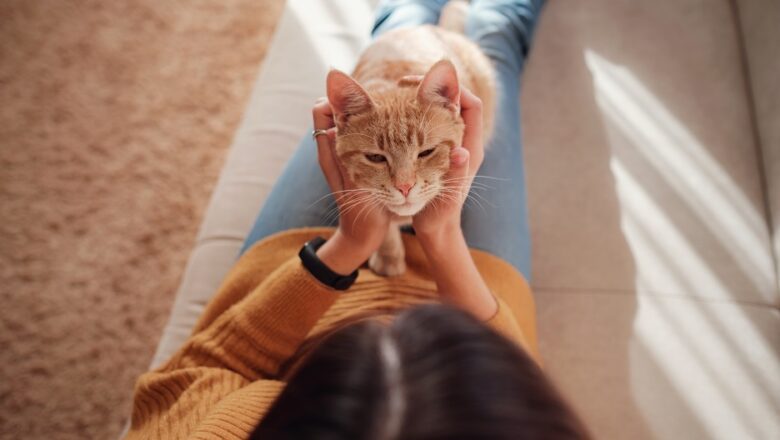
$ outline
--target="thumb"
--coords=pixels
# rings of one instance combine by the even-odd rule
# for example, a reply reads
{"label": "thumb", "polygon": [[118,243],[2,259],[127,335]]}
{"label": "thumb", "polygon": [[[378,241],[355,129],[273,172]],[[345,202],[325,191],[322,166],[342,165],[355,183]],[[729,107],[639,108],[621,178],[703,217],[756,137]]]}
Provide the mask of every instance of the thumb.
{"label": "thumb", "polygon": [[470,154],[468,150],[462,147],[455,147],[450,153],[450,169],[446,176],[447,185],[451,188],[457,190],[461,193],[467,192],[470,185],[469,172],[469,164]]}
{"label": "thumb", "polygon": [[470,155],[469,151],[462,147],[454,147],[450,153],[450,169],[448,173],[448,177],[454,179],[460,179],[465,178],[468,174],[468,167]]}

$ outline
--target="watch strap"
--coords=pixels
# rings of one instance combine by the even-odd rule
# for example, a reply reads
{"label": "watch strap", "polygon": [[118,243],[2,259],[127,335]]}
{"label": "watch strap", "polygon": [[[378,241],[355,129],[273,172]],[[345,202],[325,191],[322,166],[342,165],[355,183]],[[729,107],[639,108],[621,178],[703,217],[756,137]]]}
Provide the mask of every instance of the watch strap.
{"label": "watch strap", "polygon": [[337,290],[347,290],[355,281],[358,275],[357,269],[352,273],[348,275],[342,275],[335,272],[322,262],[315,252],[327,241],[323,237],[318,236],[305,243],[299,252],[299,256],[304,267],[319,281],[323,284]]}

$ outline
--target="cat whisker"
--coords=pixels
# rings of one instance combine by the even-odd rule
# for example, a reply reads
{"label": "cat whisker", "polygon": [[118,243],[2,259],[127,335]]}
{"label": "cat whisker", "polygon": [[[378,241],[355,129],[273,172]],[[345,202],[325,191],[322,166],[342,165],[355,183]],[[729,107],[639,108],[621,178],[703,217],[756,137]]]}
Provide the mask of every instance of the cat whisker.
{"label": "cat whisker", "polygon": [[508,182],[513,179],[511,179],[507,177],[501,177],[487,176],[480,174],[476,174],[471,178],[477,179],[498,180],[505,182]]}
{"label": "cat whisker", "polygon": [[479,174],[472,176],[475,178],[491,179],[496,180],[506,181],[510,181],[511,180],[510,178],[502,177],[489,176],[485,175],[480,175]]}
{"label": "cat whisker", "polygon": [[[441,190],[445,190],[461,192],[467,188],[462,187],[459,185],[444,185]],[[473,187],[470,187],[469,190]],[[480,189],[482,188],[477,188]]]}
{"label": "cat whisker", "polygon": [[[482,190],[491,190],[495,189],[494,187],[478,182],[471,181],[469,185],[470,188],[476,188]],[[442,186],[453,187],[460,187],[463,181],[444,181]]]}
{"label": "cat whisker", "polygon": [[461,196],[462,198],[462,193],[458,192],[451,192],[443,191],[438,193],[434,199],[436,198],[440,198],[444,200],[451,201],[457,201]]}
{"label": "cat whisker", "polygon": [[[473,194],[468,193],[464,195],[460,190],[449,189],[445,189],[438,195],[442,199],[458,203],[462,202],[464,206],[470,201],[477,204],[486,214],[487,212],[485,208],[477,197]],[[496,207],[483,198],[484,202],[491,204],[491,206]]]}
{"label": "cat whisker", "polygon": [[367,216],[373,210],[376,205],[377,207],[379,202],[375,199],[374,199],[365,204],[361,210],[357,215],[355,219],[354,223],[359,223],[360,219],[364,212],[365,212]]}
{"label": "cat whisker", "polygon": [[[495,188],[484,185],[480,184],[477,182],[470,182],[472,183],[468,186],[473,189],[486,190],[491,190]],[[460,185],[451,185],[454,187],[460,187]],[[445,185],[448,186],[452,186],[450,185]],[[449,182],[447,183],[451,183],[453,182]]]}
{"label": "cat whisker", "polygon": [[346,197],[340,204],[341,210],[347,209],[347,208],[356,204],[359,204],[372,198],[374,196],[371,194],[366,194],[357,196],[346,199]]}
{"label": "cat whisker", "polygon": [[366,214],[367,215],[371,213],[377,206],[380,206],[380,201],[377,199],[373,199],[367,203],[366,203],[357,215],[353,223],[353,226],[355,223],[359,223],[361,217],[366,209],[367,209]]}
{"label": "cat whisker", "polygon": [[448,123],[443,123],[432,127],[426,127],[426,131],[425,133],[426,137],[432,132],[437,129],[441,127],[444,127],[452,124]]}
{"label": "cat whisker", "polygon": [[[438,194],[432,200],[438,199],[447,201],[458,202],[463,201],[464,205],[470,201],[477,204],[486,214],[487,210],[482,203],[483,201],[495,209],[495,205],[476,191],[465,194],[465,198],[462,191],[458,188],[443,187],[438,190]],[[433,191],[429,191],[422,195],[426,197],[432,195]]]}
{"label": "cat whisker", "polygon": [[[487,211],[483,204],[481,203],[479,199],[470,194],[468,194],[465,199],[464,204],[470,202],[468,201],[473,201],[482,209],[483,213],[487,214]],[[492,207],[496,208],[495,207],[494,204]],[[488,202],[486,201],[486,203],[490,203]]]}
{"label": "cat whisker", "polygon": [[310,208],[327,197],[332,196],[334,197],[338,194],[347,193],[362,192],[373,191],[373,189],[367,188],[360,188],[356,189],[350,189],[330,192],[317,199],[307,206],[307,209]]}
{"label": "cat whisker", "polygon": [[438,206],[437,199],[435,198],[431,200],[430,199],[430,203],[433,210],[438,212]]}
{"label": "cat whisker", "polygon": [[454,177],[446,178],[441,180],[442,183],[460,182],[472,180],[472,184],[481,185],[493,189],[483,181],[477,179],[477,177],[484,179],[496,180],[505,181],[509,181],[509,179],[498,178],[494,178],[487,176],[475,176],[471,177],[467,176],[463,176],[459,177]]}
{"label": "cat whisker", "polygon": [[[471,186],[469,189],[469,193],[472,193],[480,197],[484,197],[478,192],[482,191],[486,191],[490,188],[488,188],[477,186]],[[459,187],[457,186],[446,186],[442,188],[444,190],[455,191],[459,192],[463,190]]]}
{"label": "cat whisker", "polygon": [[344,215],[349,212],[353,209],[359,206],[368,201],[372,200],[372,196],[368,195],[357,199],[351,200],[340,207],[340,215]]}
{"label": "cat whisker", "polygon": [[[467,181],[471,180],[473,184],[474,183],[487,186],[487,184],[483,181],[478,180],[473,177],[466,176],[463,176],[459,177],[454,177],[446,178],[441,180],[442,183],[457,182]],[[493,179],[496,180],[509,180],[507,179]],[[487,177],[483,177],[483,179],[485,178]]]}
{"label": "cat whisker", "polygon": [[422,116],[422,120],[424,124],[422,128],[426,133],[427,135],[427,130],[426,130],[430,122],[431,121],[427,119],[428,113],[432,106],[432,103],[429,103],[425,111]]}
{"label": "cat whisker", "polygon": [[477,192],[469,192],[468,197],[471,197],[475,199],[479,199],[483,201],[495,209],[498,207],[494,204],[488,199],[482,195]]}
{"label": "cat whisker", "polygon": [[373,194],[369,193],[370,194],[362,194],[354,197],[340,205],[337,204],[336,208],[331,209],[329,213],[326,218],[326,222],[330,222],[336,218],[345,214],[361,204],[363,202],[371,198]]}
{"label": "cat whisker", "polygon": [[432,131],[437,128],[443,126],[448,125],[448,123],[443,123],[438,125],[434,127],[430,127],[432,120],[427,118],[428,113],[431,108],[431,104],[429,104],[423,116],[422,120],[424,121],[424,125],[423,128],[425,131],[426,137]]}

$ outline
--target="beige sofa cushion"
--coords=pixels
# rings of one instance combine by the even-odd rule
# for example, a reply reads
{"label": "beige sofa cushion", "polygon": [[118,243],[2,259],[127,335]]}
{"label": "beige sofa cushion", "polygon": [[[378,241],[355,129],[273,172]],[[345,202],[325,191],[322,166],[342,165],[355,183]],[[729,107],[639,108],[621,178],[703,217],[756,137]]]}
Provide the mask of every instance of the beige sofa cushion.
{"label": "beige sofa cushion", "polygon": [[523,111],[533,245],[534,289],[538,301],[541,349],[549,370],[601,438],[773,438],[780,432],[777,410],[780,399],[780,321],[776,307],[778,294],[759,174],[760,163],[751,135],[750,113],[734,20],[728,1],[698,0],[642,2],[604,0],[585,2],[550,1],[545,12],[524,81]]}
{"label": "beige sofa cushion", "polygon": [[767,191],[766,199],[769,208],[774,247],[778,273],[780,273],[780,25],[780,2],[773,0],[741,0],[737,2],[740,28],[742,33],[749,78],[748,86],[754,103],[756,136],[761,150]]}
{"label": "beige sofa cushion", "polygon": [[[523,118],[533,245],[533,285],[538,304],[541,349],[547,369],[599,439],[674,438],[771,438],[780,432],[777,415],[780,392],[780,318],[776,309],[778,295],[755,150],[749,136],[750,120],[735,32],[728,0],[665,0],[654,2],[595,0],[588,3],[552,0],[544,14],[524,80]],[[153,365],[161,363],[181,344],[233,261],[258,211],[285,162],[310,125],[310,106],[322,94],[328,65],[349,70],[367,39],[373,16],[373,2],[290,0],[214,193]]]}

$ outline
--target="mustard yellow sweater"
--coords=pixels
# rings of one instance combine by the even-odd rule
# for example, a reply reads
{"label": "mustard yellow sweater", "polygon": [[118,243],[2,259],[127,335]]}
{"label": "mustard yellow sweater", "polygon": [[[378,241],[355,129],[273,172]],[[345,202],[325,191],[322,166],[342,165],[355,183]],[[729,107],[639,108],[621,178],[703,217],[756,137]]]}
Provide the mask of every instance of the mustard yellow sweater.
{"label": "mustard yellow sweater", "polygon": [[[414,305],[440,301],[423,252],[415,237],[404,233],[408,270],[403,276],[392,278],[379,277],[366,269],[361,269],[356,283],[347,291],[336,291],[321,284],[303,268],[296,253],[304,243],[318,234],[327,237],[334,231],[329,228],[308,228],[288,231],[266,238],[249,249],[237,262],[206,309],[184,346],[164,366],[141,375],[135,387],[131,427],[127,439],[247,439],[285,384],[279,380],[284,362],[291,358],[306,340],[348,322],[350,316],[374,311],[389,315]],[[537,359],[534,304],[526,281],[513,267],[501,259],[473,249],[472,255],[480,272],[497,299],[499,310],[486,323],[525,349]]]}

